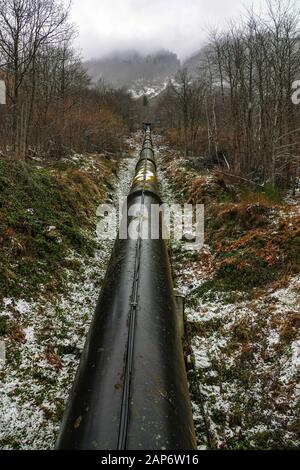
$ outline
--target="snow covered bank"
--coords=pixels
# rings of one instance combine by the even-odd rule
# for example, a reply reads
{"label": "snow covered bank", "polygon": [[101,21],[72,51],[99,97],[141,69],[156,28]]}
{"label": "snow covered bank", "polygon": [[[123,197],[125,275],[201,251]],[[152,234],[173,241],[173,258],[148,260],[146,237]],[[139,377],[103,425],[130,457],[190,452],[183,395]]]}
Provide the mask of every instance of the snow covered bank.
{"label": "snow covered bank", "polygon": [[[0,318],[8,319],[14,326],[4,338],[6,349],[6,364],[0,371],[0,449],[53,449],[65,406],[79,361],[89,326],[99,294],[114,241],[96,241],[97,248],[93,257],[78,256],[74,251],[69,253],[70,264],[77,266],[76,270],[66,271],[65,276],[67,280],[63,294],[57,296],[54,291],[50,296],[42,290],[38,300],[30,301],[19,298],[5,298],[0,305]],[[115,186],[113,198],[117,205],[119,197],[125,197],[129,190],[135,166],[137,154],[135,141],[128,142],[133,158],[124,159],[120,164],[117,182]],[[96,234],[96,218],[93,231],[87,230],[86,236],[93,239]],[[91,166],[90,158],[84,163],[85,157],[78,156],[82,163]]]}
{"label": "snow covered bank", "polygon": [[[170,242],[176,286],[186,294],[187,331],[186,346],[187,362],[191,365],[188,375],[190,380],[195,424],[200,448],[237,449],[297,449],[300,444],[299,432],[300,428],[300,313],[299,308],[300,278],[292,273],[297,266],[296,259],[292,260],[290,276],[276,272],[276,282],[271,282],[272,267],[276,262],[276,256],[293,256],[294,245],[282,245],[281,255],[276,247],[277,240],[283,240],[290,229],[290,238],[285,239],[290,244],[296,231],[298,209],[294,208],[274,209],[261,207],[257,216],[253,213],[253,224],[249,212],[243,228],[243,239],[236,231],[236,224],[227,232],[221,224],[216,226],[223,244],[217,243],[211,228],[204,249],[198,253],[186,252],[180,242]],[[255,222],[260,224],[262,236],[257,236],[258,243],[253,248],[260,256],[264,256],[270,266],[270,278],[256,287],[238,291],[238,283],[244,282],[237,268],[229,273],[234,279],[234,286],[221,284],[215,283],[209,288],[209,280],[213,280],[218,266],[216,261],[219,250],[233,249],[245,254],[252,246],[241,243],[255,235]],[[212,174],[186,174],[185,161],[169,149],[157,137],[156,142],[160,155],[160,170],[163,198],[165,202],[173,203],[186,202],[185,197],[191,188],[205,199],[209,196],[213,182]],[[225,206],[215,198],[210,204],[218,205],[225,214]],[[273,237],[267,246],[266,252],[260,251],[268,237]],[[243,204],[237,207],[230,210],[243,211]],[[232,223],[230,218],[224,218],[223,224]],[[168,153],[169,157],[167,163],[165,157]],[[260,264],[257,269],[259,275]]]}

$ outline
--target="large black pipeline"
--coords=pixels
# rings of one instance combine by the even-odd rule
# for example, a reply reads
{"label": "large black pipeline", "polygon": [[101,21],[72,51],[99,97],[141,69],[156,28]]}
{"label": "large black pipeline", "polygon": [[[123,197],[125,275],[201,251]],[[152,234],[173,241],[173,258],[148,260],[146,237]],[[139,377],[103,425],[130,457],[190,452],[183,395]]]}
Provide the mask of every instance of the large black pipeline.
{"label": "large black pipeline", "polygon": [[[175,303],[167,246],[161,235],[162,218],[160,216],[157,239],[141,236],[151,225],[151,205],[160,203],[156,172],[156,166],[151,136],[151,128],[146,126],[144,142],[128,201],[128,214],[137,203],[142,212],[138,218],[137,237],[125,239],[117,238],[104,283],[63,420],[56,449],[142,450],[187,450],[196,448],[193,422],[181,341],[176,314]],[[128,215],[128,227],[136,219],[136,215]]]}

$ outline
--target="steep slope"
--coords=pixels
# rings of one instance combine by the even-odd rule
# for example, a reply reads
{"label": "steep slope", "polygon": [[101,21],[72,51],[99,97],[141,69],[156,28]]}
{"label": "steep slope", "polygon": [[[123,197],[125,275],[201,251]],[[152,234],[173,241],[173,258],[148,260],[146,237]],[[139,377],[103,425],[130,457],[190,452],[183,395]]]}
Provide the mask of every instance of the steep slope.
{"label": "steep slope", "polygon": [[89,75],[94,83],[101,79],[115,87],[120,88],[124,87],[132,90],[134,95],[138,97],[144,94],[150,96],[157,93],[163,88],[165,83],[175,74],[180,64],[176,54],[166,51],[161,51],[148,55],[143,55],[135,51],[129,51],[125,52],[117,52],[101,59],[90,60],[84,64]]}
{"label": "steep slope", "polygon": [[[75,155],[59,167],[37,168],[15,162],[11,169],[5,167],[5,162],[0,161],[3,175],[0,184],[6,188],[6,200],[11,208],[9,218],[4,207],[0,207],[0,221],[6,235],[0,239],[3,255],[1,259],[7,280],[5,285],[0,282],[0,353],[5,347],[5,362],[0,354],[0,449],[10,450],[15,449],[53,449],[65,405],[71,388],[105,273],[114,240],[100,240],[96,235],[96,209],[99,203],[117,201],[128,193],[138,153],[134,140],[128,140],[128,158],[117,161],[104,155]],[[11,187],[15,187],[17,194],[15,198]],[[6,290],[7,282],[11,288]]]}
{"label": "steep slope", "polygon": [[255,190],[239,185],[212,171],[198,171],[187,165],[181,155],[156,141],[161,153],[160,166],[163,198],[168,203],[205,203],[205,244],[202,250],[186,251],[183,242],[172,240],[170,244],[176,287],[186,295],[186,356],[193,400],[194,416],[200,448],[235,449],[299,449],[299,414],[300,398],[299,375],[300,353],[299,314],[300,264],[298,243],[300,213],[296,198],[285,199],[267,187]]}

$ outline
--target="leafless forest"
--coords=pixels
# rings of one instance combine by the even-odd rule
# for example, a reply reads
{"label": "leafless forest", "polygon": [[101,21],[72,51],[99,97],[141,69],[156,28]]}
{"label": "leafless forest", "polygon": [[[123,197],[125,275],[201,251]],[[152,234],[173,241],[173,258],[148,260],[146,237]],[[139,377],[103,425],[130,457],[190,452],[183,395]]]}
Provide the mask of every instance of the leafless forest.
{"label": "leafless forest", "polygon": [[[100,404],[110,412],[103,432],[104,439],[111,415],[116,444],[125,447],[131,416],[146,419],[147,413],[131,407],[133,402],[150,407],[149,417],[140,425],[133,424],[140,449],[140,434],[146,430],[158,449],[170,449],[163,441],[160,426],[178,394],[176,387],[166,388],[159,374],[181,386],[187,378],[185,397],[191,404],[198,449],[300,449],[300,368],[299,259],[300,52],[300,0],[262,0],[261,14],[256,0],[253,9],[236,12],[245,0],[168,0],[73,0],[73,5],[64,0],[0,0],[0,102],[6,89],[6,104],[0,104],[0,450],[54,450],[70,392],[87,337],[100,343],[87,348],[97,352],[97,358],[83,363],[90,376],[87,391],[99,401],[93,409],[78,395],[85,409],[70,421],[72,432],[89,429],[90,423],[100,424]],[[191,227],[184,227],[182,241],[177,238],[180,226],[175,216],[174,231],[169,240],[141,240],[142,227],[150,219],[143,211],[127,218],[138,222],[138,241],[124,240],[113,249],[115,238],[103,228],[104,213],[112,223],[120,203],[127,198],[130,203],[141,200],[146,207],[160,199],[169,207],[205,205],[203,246],[186,250]],[[228,6],[237,15],[222,28],[206,30],[205,41],[195,30],[211,9],[221,22]],[[180,34],[174,42],[175,53],[168,50],[168,43],[184,24],[193,55],[185,58]],[[105,303],[91,335],[87,336],[101,290]],[[142,42],[132,49],[140,32],[164,49],[152,49]],[[185,428],[171,419],[165,427],[177,439]],[[179,369],[174,350],[165,346],[178,341],[182,362],[182,375],[176,375]],[[131,387],[133,374],[146,383],[154,382],[149,394],[141,386]],[[180,333],[175,316],[173,290],[185,312],[180,309]],[[105,400],[91,385],[93,380],[106,393]],[[103,448],[89,433],[89,446]],[[106,388],[100,380],[115,372]],[[178,405],[183,421],[189,415]],[[93,45],[95,37],[103,37],[103,43]],[[193,29],[197,46],[189,41]],[[92,42],[91,55],[83,48]]]}
{"label": "leafless forest", "polygon": [[[299,163],[299,106],[292,101],[300,75],[299,12],[288,2],[277,0],[269,3],[267,14],[260,16],[250,11],[237,21],[233,21],[225,32],[211,31],[208,42],[197,55],[197,68],[192,74],[186,66],[181,68],[152,106],[154,116],[175,146],[192,156],[209,155],[231,172],[258,183],[268,183],[281,188],[295,188]],[[2,106],[0,113],[0,146],[3,154],[22,160],[36,155],[42,158],[57,158],[71,149],[77,151],[119,150],[124,133],[140,124],[142,103],[134,101],[126,90],[113,88],[101,82],[92,85],[79,55],[72,46],[76,31],[69,19],[69,8],[57,0],[9,0],[0,2],[0,42],[1,76],[7,83],[8,106]]]}
{"label": "leafless forest", "polygon": [[203,48],[198,56],[199,62],[196,73],[192,77],[186,67],[179,71],[175,85],[171,83],[159,104],[161,120],[174,144],[185,150],[186,155],[213,154],[217,161],[252,180],[261,183],[268,183],[281,187],[294,187],[299,164],[299,117],[300,107],[293,103],[292,98],[296,86],[295,82],[300,76],[299,10],[295,10],[295,5],[277,0],[268,3],[268,14],[259,16],[250,10],[239,24],[232,21],[227,32],[211,31],[208,44]]}
{"label": "leafless forest", "polygon": [[57,0],[6,0],[0,2],[0,50],[1,78],[5,79],[7,87],[8,107],[1,106],[0,125],[0,144],[3,154],[22,160],[36,155],[41,158],[58,158],[71,149],[80,152],[85,151],[116,150],[120,148],[120,140],[123,136],[125,123],[131,126],[132,102],[129,94],[124,91],[111,89],[102,85],[91,87],[89,79],[82,65],[81,59],[72,46],[76,30],[69,20],[69,8]]}

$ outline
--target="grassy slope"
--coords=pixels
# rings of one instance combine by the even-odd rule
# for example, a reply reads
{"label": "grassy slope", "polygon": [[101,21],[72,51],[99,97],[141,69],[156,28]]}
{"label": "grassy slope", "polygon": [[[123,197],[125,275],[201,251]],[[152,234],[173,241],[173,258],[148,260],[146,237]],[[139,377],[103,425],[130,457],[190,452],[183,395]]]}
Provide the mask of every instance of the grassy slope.
{"label": "grassy slope", "polygon": [[299,273],[300,259],[299,249],[300,221],[300,212],[284,203],[279,193],[270,187],[251,189],[235,185],[228,178],[208,173],[201,174],[184,166],[182,170],[179,164],[172,165],[168,165],[168,175],[174,186],[178,198],[192,204],[205,204],[205,233],[206,241],[213,251],[214,277],[201,287],[201,291],[209,291],[213,288],[227,292],[242,291],[251,293],[253,288],[264,287],[274,281]]}
{"label": "grassy slope", "polygon": [[80,254],[93,254],[93,242],[86,237],[85,231],[90,228],[98,204],[105,199],[114,165],[110,160],[95,157],[96,173],[81,166],[79,162],[43,168],[36,168],[28,164],[0,159],[0,296],[10,296],[35,297],[39,292],[41,284],[51,291],[60,288],[64,279],[64,272],[62,268],[70,268],[66,255],[71,249]]}
{"label": "grassy slope", "polygon": [[173,244],[174,269],[179,286],[187,290],[194,289],[187,298],[188,332],[186,353],[191,356],[196,367],[190,370],[195,396],[194,407],[199,443],[207,443],[206,434],[211,447],[232,449],[241,448],[298,448],[300,443],[299,434],[300,389],[296,386],[299,381],[300,336],[299,331],[300,318],[297,297],[299,293],[299,213],[294,207],[288,206],[272,188],[252,190],[239,186],[234,182],[211,173],[200,173],[186,166],[182,160],[174,158],[174,153],[163,148],[162,152],[164,156],[163,168],[178,202],[204,203],[206,216],[205,233],[207,247],[200,252],[186,252],[180,244]]}
{"label": "grassy slope", "polygon": [[102,156],[92,155],[74,158],[62,164],[40,168],[12,161],[0,160],[0,309],[0,341],[4,341],[6,346],[6,366],[0,369],[1,392],[0,407],[0,448],[11,449],[29,449],[52,448],[62,416],[66,399],[80,356],[90,319],[95,307],[110,250],[95,241],[95,218],[97,205],[106,200],[115,180],[116,163]]}

